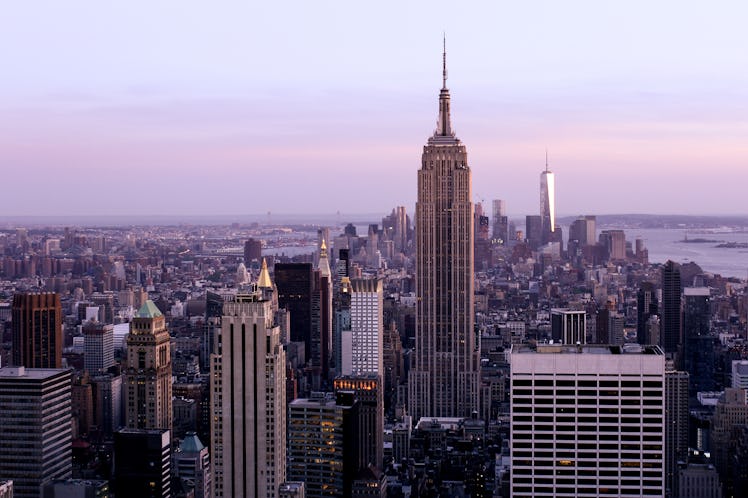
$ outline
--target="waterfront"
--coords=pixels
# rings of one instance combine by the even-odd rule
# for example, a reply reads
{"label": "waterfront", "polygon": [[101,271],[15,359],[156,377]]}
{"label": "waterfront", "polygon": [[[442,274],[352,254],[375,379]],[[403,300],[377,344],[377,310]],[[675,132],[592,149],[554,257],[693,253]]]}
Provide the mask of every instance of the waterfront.
{"label": "waterfront", "polygon": [[742,248],[721,248],[716,246],[721,243],[748,243],[748,232],[742,231],[726,231],[714,230],[688,231],[688,239],[705,239],[718,242],[683,242],[686,232],[682,229],[625,229],[627,242],[635,243],[636,238],[644,239],[645,245],[649,252],[649,260],[653,263],[663,263],[670,259],[678,263],[696,262],[705,272],[721,274],[723,276],[735,277],[743,279],[748,275],[748,249]]}

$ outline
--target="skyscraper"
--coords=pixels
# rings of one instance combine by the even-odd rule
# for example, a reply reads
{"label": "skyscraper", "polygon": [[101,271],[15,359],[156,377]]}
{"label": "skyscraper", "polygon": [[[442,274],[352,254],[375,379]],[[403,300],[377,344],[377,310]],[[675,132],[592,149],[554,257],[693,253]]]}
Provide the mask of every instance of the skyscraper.
{"label": "skyscraper", "polygon": [[439,116],[436,130],[423,149],[421,168],[418,172],[418,194],[416,208],[416,342],[415,359],[409,378],[408,393],[409,413],[416,419],[422,416],[469,416],[471,412],[479,409],[479,359],[474,330],[474,299],[473,214],[471,172],[468,166],[466,148],[453,132],[450,119],[450,94],[446,86],[447,76],[445,50],[443,66],[443,84],[439,97]]}
{"label": "skyscraper", "polygon": [[107,370],[109,368],[114,365],[113,325],[90,321],[83,325],[84,343],[84,368],[92,375],[96,375]]}
{"label": "skyscraper", "polygon": [[548,169],[548,159],[546,154],[546,167],[540,176],[540,209],[542,236],[542,242],[546,243],[551,239],[551,235],[555,229],[555,174]]}
{"label": "skyscraper", "polygon": [[351,279],[350,331],[343,331],[342,364],[342,371],[344,375],[372,374],[383,375],[383,304],[382,283],[380,279]]}
{"label": "skyscraper", "polygon": [[305,342],[305,358],[311,358],[312,301],[313,277],[312,265],[308,263],[279,263],[274,266],[274,276],[278,294],[278,306],[290,311],[290,342]]}
{"label": "skyscraper", "polygon": [[[678,462],[687,462],[688,452],[688,421],[689,417],[688,400],[688,390],[689,382],[688,373],[670,368],[666,365],[665,380],[665,482],[666,490],[673,491],[677,482]],[[671,366],[673,362],[668,362]]]}
{"label": "skyscraper", "polygon": [[170,336],[165,324],[165,317],[151,300],[147,300],[139,310],[131,323],[130,332],[126,337],[127,351],[127,362],[124,380],[126,427],[136,429],[172,429],[172,389],[171,376],[172,372],[170,348]]}
{"label": "skyscraper", "polygon": [[683,298],[683,360],[684,370],[688,372],[690,381],[689,386],[689,393],[692,397],[701,391],[711,391],[715,389],[715,360],[714,343],[716,338],[710,334],[711,313],[710,302],[710,289],[706,287],[688,287],[684,289]]}
{"label": "skyscraper", "polygon": [[682,342],[681,337],[681,283],[680,266],[669,259],[662,268],[662,302],[660,343],[666,353],[674,354],[678,352],[678,349]]}
{"label": "skyscraper", "polygon": [[14,295],[12,305],[12,358],[14,366],[24,366],[28,368],[62,368],[62,351],[63,345],[60,297],[58,293],[27,293]]}
{"label": "skyscraper", "polygon": [[224,303],[223,310],[220,355],[213,355],[211,377],[216,380],[211,387],[212,413],[216,414],[211,441],[214,464],[217,497],[249,496],[260,497],[272,497],[277,495],[278,486],[285,481],[286,463],[286,357],[280,338],[280,329],[275,323],[271,301],[262,299],[260,294],[236,295],[235,301]]}
{"label": "skyscraper", "polygon": [[40,496],[41,486],[55,479],[71,478],[72,470],[72,444],[71,371],[59,369],[31,369],[23,367],[5,367],[0,370],[0,444],[0,479],[13,479],[15,498],[35,498]]}

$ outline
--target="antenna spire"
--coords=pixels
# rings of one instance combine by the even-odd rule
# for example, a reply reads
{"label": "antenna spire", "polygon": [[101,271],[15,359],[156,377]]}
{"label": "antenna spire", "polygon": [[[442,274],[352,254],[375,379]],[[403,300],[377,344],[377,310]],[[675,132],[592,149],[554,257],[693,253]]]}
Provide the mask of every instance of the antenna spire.
{"label": "antenna spire", "polygon": [[446,63],[446,34],[447,33],[443,32],[443,88],[446,89],[447,72]]}
{"label": "antenna spire", "polygon": [[546,157],[545,164],[546,168],[545,169],[547,173],[549,171],[548,160],[548,150],[546,146]]}

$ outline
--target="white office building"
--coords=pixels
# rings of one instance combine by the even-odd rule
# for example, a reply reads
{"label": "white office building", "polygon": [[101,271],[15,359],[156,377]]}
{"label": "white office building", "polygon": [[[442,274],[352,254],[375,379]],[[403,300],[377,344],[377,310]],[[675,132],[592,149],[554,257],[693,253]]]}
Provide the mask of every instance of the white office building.
{"label": "white office building", "polygon": [[351,310],[350,331],[343,331],[342,338],[342,375],[376,374],[383,375],[383,294],[382,281],[374,278],[351,279]]}
{"label": "white office building", "polygon": [[664,408],[665,357],[658,346],[625,346],[540,345],[535,348],[524,346],[515,347],[511,354],[511,496],[537,497],[664,496]]}

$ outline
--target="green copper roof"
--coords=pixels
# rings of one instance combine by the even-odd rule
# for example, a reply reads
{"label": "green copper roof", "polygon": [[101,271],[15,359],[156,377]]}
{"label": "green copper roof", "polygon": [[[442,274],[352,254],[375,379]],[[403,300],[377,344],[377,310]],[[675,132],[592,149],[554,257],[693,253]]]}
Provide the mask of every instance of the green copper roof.
{"label": "green copper roof", "polygon": [[180,451],[187,453],[198,453],[205,447],[197,436],[195,432],[187,432],[185,438],[180,445]]}
{"label": "green copper roof", "polygon": [[154,304],[152,300],[147,300],[141,307],[137,312],[136,316],[140,318],[153,318],[163,316],[158,307]]}

